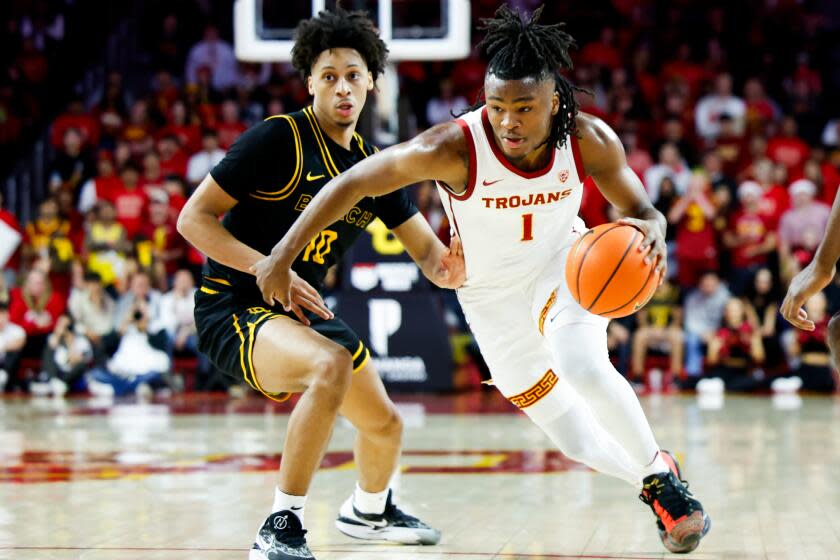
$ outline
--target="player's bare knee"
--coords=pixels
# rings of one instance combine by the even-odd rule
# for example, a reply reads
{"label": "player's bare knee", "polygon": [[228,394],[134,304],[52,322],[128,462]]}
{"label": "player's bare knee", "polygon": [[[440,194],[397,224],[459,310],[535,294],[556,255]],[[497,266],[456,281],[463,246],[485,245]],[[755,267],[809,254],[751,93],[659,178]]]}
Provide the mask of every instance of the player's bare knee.
{"label": "player's bare knee", "polygon": [[312,380],[310,384],[310,390],[318,392],[324,400],[331,401],[324,405],[336,408],[340,406],[350,386],[352,378],[352,359],[348,351],[340,347],[323,349],[314,363]]}

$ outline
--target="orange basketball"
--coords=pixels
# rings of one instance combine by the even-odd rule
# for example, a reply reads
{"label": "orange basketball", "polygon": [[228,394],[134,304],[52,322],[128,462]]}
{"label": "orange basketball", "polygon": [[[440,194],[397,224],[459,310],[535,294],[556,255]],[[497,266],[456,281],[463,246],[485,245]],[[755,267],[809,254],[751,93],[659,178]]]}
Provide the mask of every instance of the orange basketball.
{"label": "orange basketball", "polygon": [[576,301],[591,313],[610,318],[624,317],[635,312],[647,303],[659,284],[660,274],[654,269],[654,263],[644,264],[644,254],[637,251],[644,238],[643,232],[631,226],[615,223],[607,223],[590,229],[574,244],[568,255],[565,272],[567,284]]}

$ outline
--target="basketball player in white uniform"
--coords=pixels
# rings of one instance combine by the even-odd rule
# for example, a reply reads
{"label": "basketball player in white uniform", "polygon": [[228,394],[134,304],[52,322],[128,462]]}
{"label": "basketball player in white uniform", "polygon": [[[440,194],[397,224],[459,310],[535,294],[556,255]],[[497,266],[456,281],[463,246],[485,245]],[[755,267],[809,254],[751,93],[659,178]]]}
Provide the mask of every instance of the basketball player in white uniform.
{"label": "basketball player in white uniform", "polygon": [[620,141],[607,125],[595,117],[577,112],[573,86],[558,72],[571,66],[568,51],[574,40],[557,25],[538,25],[539,9],[529,21],[503,6],[493,19],[483,21],[488,33],[482,45],[489,61],[485,82],[485,105],[367,159],[335,178],[316,196],[271,254],[253,268],[265,300],[289,304],[290,265],[311,239],[340,218],[363,196],[380,196],[425,179],[435,179],[446,211],[463,247],[468,279],[457,295],[499,391],[529,416],[570,457],[635,485],[656,516],[661,540],[672,553],[693,551],[709,529],[710,519],[680,479],[679,467],[670,455],[660,451],[634,391],[609,361],[606,339],[607,319],[588,313],[575,302],[565,284],[564,269],[570,245],[586,230],[578,216],[584,179],[591,175],[606,198],[646,235],[642,248],[661,270],[665,267],[664,217],[653,208],[640,182],[628,166]]}

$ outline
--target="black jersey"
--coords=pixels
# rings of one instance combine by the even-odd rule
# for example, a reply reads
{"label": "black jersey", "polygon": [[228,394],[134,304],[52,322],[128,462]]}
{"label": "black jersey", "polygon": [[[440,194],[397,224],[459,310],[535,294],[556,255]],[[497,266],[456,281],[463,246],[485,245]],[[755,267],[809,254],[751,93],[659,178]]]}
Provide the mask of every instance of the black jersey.
{"label": "black jersey", "polygon": [[[239,202],[224,216],[222,223],[235,238],[266,255],[286,233],[310,201],[329,180],[375,152],[375,148],[356,133],[348,151],[331,140],[320,127],[310,106],[301,111],[272,117],[252,127],[241,136],[211,173],[217,184]],[[371,221],[378,217],[390,229],[398,227],[418,211],[403,189],[384,196],[362,199],[339,221],[328,227],[312,240],[294,262],[293,269],[318,290],[327,270],[336,263]],[[254,277],[208,259],[205,271],[207,276],[226,280],[237,290],[260,295]]]}

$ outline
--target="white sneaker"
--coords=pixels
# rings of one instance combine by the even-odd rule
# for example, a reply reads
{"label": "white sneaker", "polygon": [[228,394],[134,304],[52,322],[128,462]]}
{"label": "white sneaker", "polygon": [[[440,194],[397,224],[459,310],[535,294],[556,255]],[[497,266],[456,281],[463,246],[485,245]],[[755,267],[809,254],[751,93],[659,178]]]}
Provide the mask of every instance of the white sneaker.
{"label": "white sneaker", "polygon": [[796,376],[792,377],[783,377],[774,379],[771,385],[771,390],[775,393],[796,393],[802,386],[802,379]]}
{"label": "white sneaker", "polygon": [[32,396],[38,397],[42,397],[49,396],[52,390],[50,385],[50,381],[48,380],[46,381],[31,381],[29,384],[29,391]]}
{"label": "white sneaker", "polygon": [[68,385],[62,380],[56,377],[51,379],[49,383],[53,397],[62,398],[67,393],[68,389]]}
{"label": "white sneaker", "polygon": [[335,526],[344,534],[359,539],[394,542],[404,544],[435,545],[441,540],[441,533],[420,520],[404,513],[392,503],[392,491],[389,491],[385,509],[382,514],[367,514],[359,512],[354,506],[352,496],[345,501],[340,510]]}
{"label": "white sneaker", "polygon": [[723,393],[725,389],[725,384],[721,378],[704,378],[697,382],[696,389],[698,393]]}
{"label": "white sneaker", "polygon": [[88,378],[87,384],[89,392],[95,397],[112,399],[115,395],[115,390],[113,386],[109,384],[100,382],[92,378]]}

